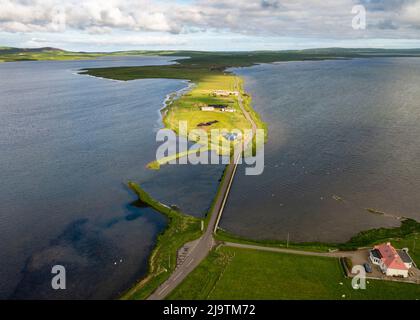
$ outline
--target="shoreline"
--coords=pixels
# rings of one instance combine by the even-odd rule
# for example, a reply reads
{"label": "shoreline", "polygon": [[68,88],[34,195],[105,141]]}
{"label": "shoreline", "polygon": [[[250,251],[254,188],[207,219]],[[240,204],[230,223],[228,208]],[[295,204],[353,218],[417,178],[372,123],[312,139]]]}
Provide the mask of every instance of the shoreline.
{"label": "shoreline", "polygon": [[[156,129],[156,131],[160,129],[165,128],[164,117],[165,119],[165,113],[174,101],[178,99],[183,95],[189,92],[195,85],[194,83],[189,80],[180,80],[182,84],[183,82],[186,86],[178,90],[173,91],[167,94],[164,99],[162,103],[161,107],[157,112],[159,115],[159,119],[155,122],[159,124],[159,129]],[[169,79],[162,78],[162,79],[167,80]],[[175,79],[171,79],[169,80],[173,80]]]}

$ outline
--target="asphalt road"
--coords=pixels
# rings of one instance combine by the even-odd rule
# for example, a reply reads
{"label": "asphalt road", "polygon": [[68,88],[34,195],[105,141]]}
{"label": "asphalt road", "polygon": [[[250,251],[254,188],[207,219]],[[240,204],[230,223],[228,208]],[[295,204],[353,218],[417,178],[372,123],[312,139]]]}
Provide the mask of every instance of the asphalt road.
{"label": "asphalt road", "polygon": [[[234,162],[226,166],[225,176],[219,190],[220,190],[216,198],[211,212],[210,213],[210,219],[205,232],[202,237],[189,244],[190,248],[186,257],[182,264],[178,266],[172,275],[148,297],[148,300],[162,300],[184,280],[187,276],[190,273],[205,259],[210,251],[216,243],[213,236],[218,227],[233,181],[237,168],[238,162],[241,158],[242,150],[238,150],[233,156]],[[238,98],[239,105],[245,117],[251,123],[252,127],[253,135],[255,135],[257,127],[252,118],[243,106],[242,96],[240,94]],[[245,147],[249,144],[253,136],[250,136],[244,143]],[[236,83],[236,89],[238,89],[238,83]]]}

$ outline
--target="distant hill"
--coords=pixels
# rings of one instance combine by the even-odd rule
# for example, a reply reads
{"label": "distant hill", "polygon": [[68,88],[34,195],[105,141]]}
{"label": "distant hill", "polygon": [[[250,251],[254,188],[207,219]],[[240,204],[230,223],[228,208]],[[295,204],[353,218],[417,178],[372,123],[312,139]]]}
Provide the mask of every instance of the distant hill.
{"label": "distant hill", "polygon": [[51,47],[31,48],[25,48],[5,47],[0,47],[0,53],[3,54],[7,54],[26,53],[33,53],[52,52],[65,52],[65,51],[60,49]]}
{"label": "distant hill", "polygon": [[347,54],[351,53],[356,54],[420,54],[420,49],[393,49],[371,48],[345,48],[334,47],[330,48],[321,48],[311,49],[299,50],[304,53],[323,54]]}
{"label": "distant hill", "polygon": [[89,59],[99,57],[105,55],[101,53],[93,53],[73,52],[67,51],[57,48],[52,47],[30,48],[1,47],[0,48],[0,62],[27,61],[54,60],[72,60]]}

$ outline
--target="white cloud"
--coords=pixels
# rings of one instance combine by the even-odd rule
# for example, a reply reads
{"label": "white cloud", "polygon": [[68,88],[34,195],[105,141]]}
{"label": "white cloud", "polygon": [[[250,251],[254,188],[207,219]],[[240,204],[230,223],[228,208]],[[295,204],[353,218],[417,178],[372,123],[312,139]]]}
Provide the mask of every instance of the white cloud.
{"label": "white cloud", "polygon": [[0,0],[0,31],[19,32],[23,30],[22,25],[26,25],[25,32],[36,31],[43,31],[47,32],[56,31],[55,25],[61,20],[61,16],[65,16],[65,23],[67,28],[83,30],[113,28],[130,30],[153,31],[179,32],[176,25],[171,22],[167,13],[171,5],[154,5],[152,1],[148,0],[110,0],[106,1],[94,0],[81,1],[35,0],[22,1],[6,0]]}
{"label": "white cloud", "polygon": [[[286,37],[309,37],[327,39],[392,38],[420,39],[420,0],[241,0],[199,0],[187,2],[179,2],[167,0],[68,0],[0,0],[0,31],[12,33],[43,33],[76,31],[86,34],[114,34],[127,31],[145,33],[151,32],[166,33],[169,39],[175,34],[181,34],[213,32],[229,32],[233,34]],[[351,10],[355,4],[364,4],[368,11],[368,29],[362,32],[353,30],[351,26],[352,17]]]}
{"label": "white cloud", "polygon": [[420,1],[416,1],[418,2],[412,3],[404,7],[401,13],[401,18],[402,22],[404,22],[414,25],[412,26],[420,27]]}

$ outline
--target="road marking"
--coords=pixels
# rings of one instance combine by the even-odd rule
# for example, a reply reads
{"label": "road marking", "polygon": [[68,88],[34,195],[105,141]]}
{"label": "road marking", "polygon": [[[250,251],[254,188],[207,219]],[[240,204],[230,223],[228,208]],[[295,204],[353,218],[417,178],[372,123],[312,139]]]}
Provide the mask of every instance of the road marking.
{"label": "road marking", "polygon": [[201,241],[198,241],[191,247],[190,251],[190,255],[192,253],[199,243]]}
{"label": "road marking", "polygon": [[191,266],[191,264],[194,260],[194,258],[192,258],[187,264],[186,266],[188,267],[190,264]]}
{"label": "road marking", "polygon": [[173,280],[176,281],[184,272],[183,271],[181,272],[177,275],[175,276]]}
{"label": "road marking", "polygon": [[158,291],[158,295],[160,295],[165,291],[166,291],[167,288],[168,290],[169,285],[166,285],[159,293]]}

